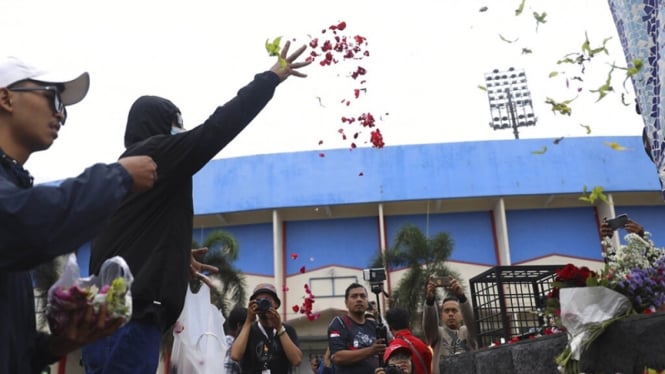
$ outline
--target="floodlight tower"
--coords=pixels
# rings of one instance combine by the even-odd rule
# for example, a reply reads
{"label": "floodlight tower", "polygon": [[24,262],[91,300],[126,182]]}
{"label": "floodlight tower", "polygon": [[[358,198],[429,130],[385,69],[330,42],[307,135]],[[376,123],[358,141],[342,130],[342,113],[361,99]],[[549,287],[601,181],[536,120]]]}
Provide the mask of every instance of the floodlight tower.
{"label": "floodlight tower", "polygon": [[512,128],[515,139],[519,139],[518,127],[529,126],[535,126],[537,119],[534,115],[530,91],[528,90],[526,76],[523,70],[518,71],[511,67],[506,71],[500,71],[496,68],[490,73],[485,74],[486,87],[490,106],[491,121],[489,124],[494,130]]}

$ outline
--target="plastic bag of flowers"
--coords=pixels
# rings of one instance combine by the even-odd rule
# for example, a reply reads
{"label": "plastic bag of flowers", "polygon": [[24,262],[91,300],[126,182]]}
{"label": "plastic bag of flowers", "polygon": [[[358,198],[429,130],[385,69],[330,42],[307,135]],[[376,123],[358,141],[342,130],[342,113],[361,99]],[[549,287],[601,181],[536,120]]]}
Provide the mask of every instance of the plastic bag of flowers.
{"label": "plastic bag of flowers", "polygon": [[80,278],[80,271],[75,254],[70,254],[64,267],[62,274],[48,291],[48,304],[46,310],[46,314],[52,334],[60,334],[69,323],[77,310],[84,309],[91,304],[95,314],[99,313],[100,307],[106,305],[107,320],[114,320],[118,318],[124,318],[128,322],[132,312],[131,285],[133,281],[133,276],[125,260],[119,255],[106,260],[102,265],[98,276],[94,275],[84,278]]}

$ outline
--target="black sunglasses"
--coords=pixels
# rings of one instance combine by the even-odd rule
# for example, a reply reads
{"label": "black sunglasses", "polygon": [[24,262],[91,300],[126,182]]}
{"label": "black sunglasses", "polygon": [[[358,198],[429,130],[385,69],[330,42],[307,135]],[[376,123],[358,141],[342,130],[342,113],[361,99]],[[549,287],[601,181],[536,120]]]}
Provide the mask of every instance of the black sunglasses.
{"label": "black sunglasses", "polygon": [[65,106],[60,97],[60,90],[55,86],[38,86],[34,87],[25,87],[7,88],[11,91],[24,92],[43,91],[47,91],[52,93],[52,109],[59,113],[62,113],[64,118],[63,117],[62,125],[66,121],[67,114]]}

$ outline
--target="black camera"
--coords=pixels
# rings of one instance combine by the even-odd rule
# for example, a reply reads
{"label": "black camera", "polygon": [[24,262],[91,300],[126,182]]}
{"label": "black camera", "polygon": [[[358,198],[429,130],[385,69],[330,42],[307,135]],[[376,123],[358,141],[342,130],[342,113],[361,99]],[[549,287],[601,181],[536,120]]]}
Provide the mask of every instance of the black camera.
{"label": "black camera", "polygon": [[372,268],[368,269],[364,269],[363,272],[363,280],[368,281],[372,284],[376,283],[380,283],[386,280],[386,274],[385,269],[381,268]]}
{"label": "black camera", "polygon": [[402,374],[403,372],[401,368],[395,365],[387,365],[384,370],[385,372],[385,374]]}
{"label": "black camera", "polygon": [[257,315],[258,313],[260,317],[264,317],[266,312],[267,312],[271,309],[272,305],[272,303],[270,299],[266,298],[257,298],[256,301],[257,308],[256,309]]}

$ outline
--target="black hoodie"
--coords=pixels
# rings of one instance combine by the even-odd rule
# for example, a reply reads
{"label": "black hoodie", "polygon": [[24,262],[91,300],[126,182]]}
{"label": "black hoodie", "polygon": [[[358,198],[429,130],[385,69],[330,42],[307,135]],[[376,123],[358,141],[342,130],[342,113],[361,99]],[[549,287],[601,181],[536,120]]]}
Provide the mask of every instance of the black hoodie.
{"label": "black hoodie", "polygon": [[203,124],[181,134],[170,135],[172,121],[179,109],[169,100],[153,96],[143,96],[134,103],[129,113],[125,136],[126,151],[121,156],[138,155],[150,155],[157,164],[158,178],[154,188],[146,192],[130,195],[114,215],[108,227],[93,241],[90,262],[90,274],[98,272],[104,260],[116,255],[122,256],[128,263],[135,279],[131,289],[133,301],[133,320],[157,323],[162,332],[175,322],[183,307],[188,282],[193,222],[192,176],[199,170],[248,125],[270,100],[279,81],[278,76],[270,71],[255,76],[252,82],[240,90],[235,98],[218,108]]}

